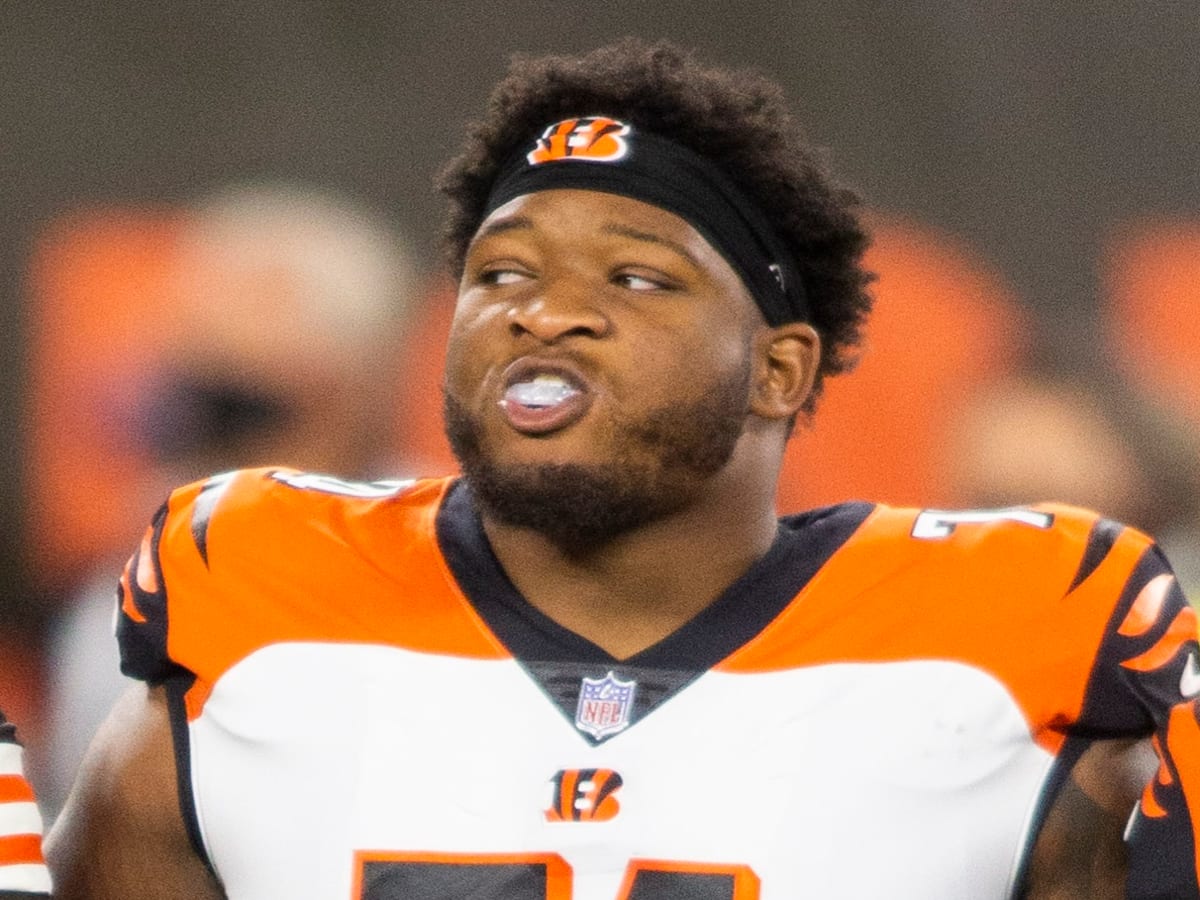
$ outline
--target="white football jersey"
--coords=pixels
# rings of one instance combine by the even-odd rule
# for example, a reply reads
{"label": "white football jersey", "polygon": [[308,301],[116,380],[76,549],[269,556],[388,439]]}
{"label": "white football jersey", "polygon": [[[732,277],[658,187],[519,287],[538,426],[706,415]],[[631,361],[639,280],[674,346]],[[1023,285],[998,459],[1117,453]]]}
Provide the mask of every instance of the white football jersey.
{"label": "white football jersey", "polygon": [[1196,659],[1196,623],[1164,561],[1142,534],[1065,506],[950,514],[851,504],[784,519],[772,550],[716,602],[671,637],[622,661],[545,618],[522,599],[495,561],[461,480],[360,485],[275,469],[222,475],[175,493],[123,577],[120,632],[126,671],[167,685],[178,723],[181,788],[195,844],[233,900],[527,900],[801,900],[805,899],[1000,900],[1018,892],[1028,851],[1071,761],[1095,736],[1159,736],[1166,774],[1149,787],[1136,826],[1156,838],[1160,863],[1194,892],[1196,862],[1188,809],[1196,800],[1196,757],[1185,757],[1200,729],[1185,688]]}

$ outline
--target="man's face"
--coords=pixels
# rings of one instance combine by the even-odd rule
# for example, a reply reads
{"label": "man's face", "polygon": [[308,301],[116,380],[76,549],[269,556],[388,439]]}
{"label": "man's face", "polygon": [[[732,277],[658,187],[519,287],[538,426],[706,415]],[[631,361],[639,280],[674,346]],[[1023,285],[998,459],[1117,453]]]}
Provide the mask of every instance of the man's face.
{"label": "man's face", "polygon": [[501,521],[541,531],[566,549],[578,551],[684,507],[731,458],[749,412],[752,334],[764,324],[742,283],[724,259],[686,221],[659,208],[620,196],[581,190],[552,190],[519,197],[494,212],[481,226],[468,252],[447,354],[445,398],[449,439],[485,511]]}

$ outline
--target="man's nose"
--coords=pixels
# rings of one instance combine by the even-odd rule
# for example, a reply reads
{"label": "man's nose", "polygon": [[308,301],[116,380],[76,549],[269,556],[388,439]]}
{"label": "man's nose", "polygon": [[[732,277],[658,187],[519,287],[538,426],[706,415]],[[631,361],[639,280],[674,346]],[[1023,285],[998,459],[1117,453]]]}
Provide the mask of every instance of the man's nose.
{"label": "man's nose", "polygon": [[541,283],[538,290],[532,291],[525,297],[515,300],[508,313],[509,327],[516,336],[525,333],[544,343],[551,343],[571,336],[600,337],[608,333],[610,326],[608,318],[598,307],[591,291],[573,279],[560,278]]}

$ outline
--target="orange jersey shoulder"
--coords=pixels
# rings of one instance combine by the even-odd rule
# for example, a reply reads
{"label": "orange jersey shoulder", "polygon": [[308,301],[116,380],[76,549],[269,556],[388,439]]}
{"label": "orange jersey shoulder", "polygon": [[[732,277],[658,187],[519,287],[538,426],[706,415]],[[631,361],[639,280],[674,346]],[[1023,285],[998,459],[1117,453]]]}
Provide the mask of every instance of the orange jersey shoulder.
{"label": "orange jersey shoulder", "polygon": [[425,652],[489,658],[508,655],[475,614],[450,575],[438,547],[435,526],[438,508],[451,480],[358,483],[283,469],[254,469],[223,474],[174,491],[124,572],[119,633],[127,673],[157,681],[182,670],[209,686],[231,666],[262,647],[285,642],[356,642],[392,645]]}
{"label": "orange jersey shoulder", "polygon": [[899,509],[879,506],[769,627],[721,665],[727,671],[756,671],[843,662],[891,662],[926,659],[960,662],[994,675],[1015,696],[1035,732],[1045,730],[1045,742],[1056,746],[1060,739],[1050,731],[1078,719],[1102,643],[1138,564],[1153,545],[1145,535],[1087,511],[1058,504],[1019,509],[958,511]]}

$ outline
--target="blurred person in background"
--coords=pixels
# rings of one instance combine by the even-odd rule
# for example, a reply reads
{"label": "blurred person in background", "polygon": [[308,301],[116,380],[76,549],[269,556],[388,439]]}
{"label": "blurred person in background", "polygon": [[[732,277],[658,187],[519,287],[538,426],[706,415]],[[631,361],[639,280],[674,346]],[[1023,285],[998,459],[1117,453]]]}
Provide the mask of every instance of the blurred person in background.
{"label": "blurred person in background", "polygon": [[[235,186],[202,199],[177,217],[166,249],[165,276],[146,305],[163,304],[164,310],[145,319],[166,321],[136,338],[161,349],[134,384],[113,392],[125,401],[112,407],[105,426],[122,433],[140,457],[136,480],[121,485],[129,534],[119,536],[123,556],[131,537],[141,532],[147,515],[171,486],[216,471],[248,465],[280,463],[345,477],[379,477],[396,464],[392,375],[418,291],[413,255],[394,230],[369,212],[340,197],[300,187],[276,184]],[[49,651],[48,759],[38,760],[46,808],[52,814],[61,806],[87,742],[123,686],[113,635],[116,551],[95,560],[82,591],[70,598],[53,626]]]}
{"label": "blurred person in background", "polygon": [[1098,510],[1155,536],[1168,555],[1188,597],[1200,597],[1200,433],[1189,420],[1139,391],[1137,385],[1117,386],[1112,378],[1054,375],[1033,370],[997,380],[972,392],[951,425],[943,464],[947,488],[969,506],[997,508],[1023,505],[1039,497]]}
{"label": "blurred person in background", "polygon": [[[1141,397],[1153,397],[1155,418],[1169,423],[1167,430],[1154,424],[1145,431],[1151,438],[1149,461],[1162,456],[1157,444],[1184,449],[1160,460],[1169,471],[1189,474],[1193,490],[1184,490],[1167,506],[1174,509],[1181,501],[1190,505],[1185,515],[1168,525],[1162,540],[1175,551],[1184,574],[1200,591],[1200,503],[1194,486],[1200,476],[1200,335],[1200,217],[1162,214],[1140,216],[1116,225],[1105,246],[1101,266],[1102,301],[1099,324],[1107,354],[1130,387]],[[1139,421],[1139,406],[1133,406],[1131,420]],[[1171,436],[1183,434],[1183,442]]]}

